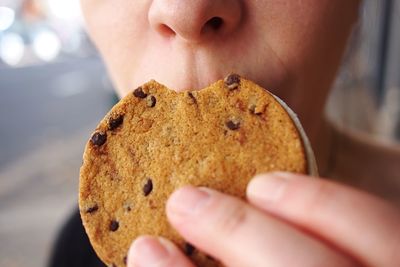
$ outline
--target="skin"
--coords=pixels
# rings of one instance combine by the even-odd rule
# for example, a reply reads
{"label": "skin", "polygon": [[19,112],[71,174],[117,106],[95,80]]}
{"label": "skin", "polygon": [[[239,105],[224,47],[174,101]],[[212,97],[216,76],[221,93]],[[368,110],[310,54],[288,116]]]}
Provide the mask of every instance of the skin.
{"label": "skin", "polygon": [[[238,73],[258,83],[283,99],[298,113],[309,136],[313,140],[317,130],[329,88],[337,70],[349,34],[358,14],[358,1],[354,0],[279,0],[195,0],[142,0],[138,1],[120,0],[81,0],[82,7],[88,31],[103,57],[118,93],[122,96],[149,80],[154,79],[175,90],[200,89],[232,72]],[[217,17],[223,21],[219,28],[213,27],[209,20]],[[312,105],[307,104],[310,98],[314,100]]]}
{"label": "skin", "polygon": [[[123,96],[148,80],[154,79],[175,90],[200,89],[232,72],[236,72],[258,83],[283,99],[297,112],[312,142],[315,140],[329,89],[338,67],[353,25],[357,20],[359,1],[354,0],[165,0],[80,0],[88,31],[102,55],[118,93]],[[242,201],[209,189],[188,187],[180,189],[171,196],[167,204],[167,214],[171,223],[183,237],[197,247],[230,266],[396,266],[400,264],[400,218],[399,211],[386,202],[365,193],[321,179],[309,179],[299,175],[277,173],[262,175],[252,180],[247,189],[247,201]],[[187,258],[169,241],[160,237],[139,237],[132,245],[128,258],[128,266],[193,266]]]}

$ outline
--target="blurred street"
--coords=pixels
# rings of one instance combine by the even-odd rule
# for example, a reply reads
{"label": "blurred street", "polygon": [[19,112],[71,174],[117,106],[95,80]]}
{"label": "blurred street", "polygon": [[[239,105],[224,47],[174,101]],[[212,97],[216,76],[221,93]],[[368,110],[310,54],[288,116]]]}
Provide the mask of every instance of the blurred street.
{"label": "blurred street", "polygon": [[40,267],[45,266],[55,234],[77,202],[79,169],[83,150],[86,141],[97,124],[111,106],[115,100],[111,86],[99,58],[79,59],[33,67],[9,69],[0,69],[0,241],[0,267],[11,267],[24,266]]}

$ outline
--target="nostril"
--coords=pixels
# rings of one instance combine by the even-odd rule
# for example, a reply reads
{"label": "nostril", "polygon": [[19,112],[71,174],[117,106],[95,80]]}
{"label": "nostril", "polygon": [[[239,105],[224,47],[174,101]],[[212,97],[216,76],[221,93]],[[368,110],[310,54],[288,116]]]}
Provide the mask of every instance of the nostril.
{"label": "nostril", "polygon": [[206,28],[208,27],[216,31],[220,29],[223,24],[223,19],[219,17],[214,17],[212,18],[206,22],[205,27]]}
{"label": "nostril", "polygon": [[167,36],[174,36],[176,34],[175,31],[165,24],[160,24],[159,27],[159,32],[164,35]]}

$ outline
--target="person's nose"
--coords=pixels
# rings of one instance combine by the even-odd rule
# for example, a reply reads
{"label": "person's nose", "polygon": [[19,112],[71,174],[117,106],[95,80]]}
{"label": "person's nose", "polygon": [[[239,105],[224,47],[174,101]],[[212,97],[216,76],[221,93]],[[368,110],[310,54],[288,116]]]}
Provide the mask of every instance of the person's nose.
{"label": "person's nose", "polygon": [[243,12],[241,4],[241,0],[153,0],[150,7],[148,16],[151,27],[159,34],[166,37],[180,38],[190,43],[196,43],[201,42],[208,38],[227,35],[233,33],[240,25],[243,16]]}

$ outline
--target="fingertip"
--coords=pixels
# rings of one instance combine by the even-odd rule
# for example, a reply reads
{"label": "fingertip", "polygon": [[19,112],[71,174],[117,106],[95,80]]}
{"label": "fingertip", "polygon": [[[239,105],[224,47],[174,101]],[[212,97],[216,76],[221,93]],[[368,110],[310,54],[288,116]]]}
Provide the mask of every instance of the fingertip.
{"label": "fingertip", "polygon": [[194,267],[191,262],[176,245],[169,240],[165,238],[161,237],[145,236],[141,236],[136,239],[132,244],[129,250],[128,255],[128,267],[168,267],[172,266],[177,267]]}
{"label": "fingertip", "polygon": [[261,187],[265,184],[270,181],[279,181],[277,180],[287,181],[287,182],[301,179],[305,178],[309,178],[310,177],[303,174],[288,172],[281,171],[277,171],[275,172],[263,173],[255,175],[250,181],[247,187],[246,192],[248,194],[251,192],[255,191]]}
{"label": "fingertip", "polygon": [[166,209],[168,218],[182,219],[193,217],[195,217],[198,212],[210,201],[211,192],[209,189],[198,187],[188,186],[184,186],[176,191],[171,195],[167,201]]}
{"label": "fingertip", "polygon": [[287,172],[270,172],[256,175],[253,179],[251,179],[246,189],[246,195],[249,201],[257,206],[261,206],[263,208],[267,208],[271,207],[271,204],[275,204],[279,202],[282,198],[290,183],[297,181],[301,181],[307,177],[307,181],[309,177],[302,174]]}
{"label": "fingertip", "polygon": [[166,207],[167,211],[174,207],[175,204],[180,202],[181,199],[186,195],[190,194],[191,191],[195,190],[195,187],[191,185],[185,185],[173,191],[167,200]]}
{"label": "fingertip", "polygon": [[165,266],[162,264],[169,259],[170,255],[170,246],[169,241],[163,238],[148,236],[140,236],[133,242],[129,250],[128,255],[128,267],[161,266]]}
{"label": "fingertip", "polygon": [[251,180],[247,187],[246,192],[247,197],[249,201],[257,205],[261,205],[266,208],[268,205],[273,204],[279,201],[282,196],[288,181],[288,179],[274,173],[268,173],[270,174],[258,175]]}

